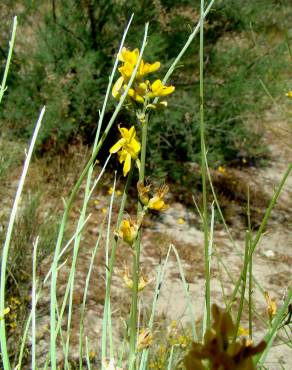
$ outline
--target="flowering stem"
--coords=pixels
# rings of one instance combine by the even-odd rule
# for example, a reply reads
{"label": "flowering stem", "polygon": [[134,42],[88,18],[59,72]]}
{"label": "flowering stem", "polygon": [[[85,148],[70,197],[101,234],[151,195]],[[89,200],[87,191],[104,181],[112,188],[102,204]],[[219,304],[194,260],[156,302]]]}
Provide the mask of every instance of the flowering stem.
{"label": "flowering stem", "polygon": [[203,79],[204,67],[204,59],[203,61],[204,53],[204,0],[201,0],[201,4],[200,29],[200,126],[201,148],[201,164],[202,182],[203,204],[203,211],[202,213],[203,217],[204,239],[205,261],[205,293],[206,315],[206,328],[209,329],[210,327],[211,303],[210,305],[210,283],[209,248],[208,224],[207,203],[206,173],[206,160],[205,135],[204,112],[204,83]]}
{"label": "flowering stem", "polygon": [[69,214],[76,196],[84,179],[95,160],[119,112],[128,94],[128,92],[134,80],[136,74],[146,45],[148,30],[148,22],[145,27],[143,42],[141,48],[140,55],[138,59],[137,64],[129,81],[129,83],[116,108],[110,120],[93,152],[91,157],[85,167],[73,188],[70,195],[63,214],[57,238],[52,266],[51,280],[50,309],[50,348],[51,366],[52,370],[57,370],[56,342],[56,338],[57,334],[56,329],[56,310],[57,302],[56,295],[57,275],[58,259],[59,253],[63,240],[66,225],[68,220]]}
{"label": "flowering stem", "polygon": [[[131,310],[130,333],[130,343],[129,366],[129,370],[135,369],[135,354],[136,350],[137,330],[137,316],[138,294],[139,275],[140,269],[140,257],[141,235],[141,227],[140,229],[134,246],[133,267],[133,284],[132,301]],[[145,175],[146,153],[147,136],[148,122],[148,115],[145,115],[142,125],[142,132],[141,153],[140,164],[139,181],[144,182]],[[140,202],[138,202],[137,213],[137,218],[138,220],[142,211],[143,213],[143,208]]]}

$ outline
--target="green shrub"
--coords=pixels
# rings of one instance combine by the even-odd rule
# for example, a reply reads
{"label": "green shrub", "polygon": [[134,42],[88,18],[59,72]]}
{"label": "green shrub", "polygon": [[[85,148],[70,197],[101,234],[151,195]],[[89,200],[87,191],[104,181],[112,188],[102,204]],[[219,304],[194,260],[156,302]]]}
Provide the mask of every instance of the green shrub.
{"label": "green shrub", "polygon": [[[58,150],[76,135],[81,135],[85,143],[92,143],[114,53],[117,49],[120,36],[131,13],[136,12],[126,43],[130,48],[139,47],[141,40],[140,24],[151,20],[149,42],[144,59],[151,61],[160,60],[165,70],[177,54],[199,16],[199,3],[195,10],[191,1],[166,0],[124,1],[61,1],[55,3],[55,9],[46,1],[36,3],[27,1],[20,19],[25,29],[32,26],[36,49],[31,45],[18,51],[16,55],[20,63],[15,63],[10,76],[8,98],[0,118],[10,129],[12,134],[22,138],[31,135],[36,112],[41,104],[48,105],[40,142],[40,150]],[[261,79],[274,94],[284,89],[275,78],[285,67],[284,55],[287,51],[283,34],[289,27],[289,16],[280,24],[275,15],[288,14],[289,3],[285,2],[262,0],[255,4],[244,1],[217,1],[208,18],[205,36],[205,78],[207,142],[210,163],[214,166],[227,162],[236,165],[244,158],[250,165],[256,165],[265,154],[264,146],[253,145],[260,140],[249,127],[252,114],[260,113],[267,105]],[[198,57],[198,38],[184,56],[183,65],[176,72],[171,82],[178,87],[175,95],[169,102],[174,108],[162,115],[154,117],[150,131],[149,149],[155,165],[154,174],[163,178],[167,172],[173,178],[181,177],[172,170],[177,162],[198,162],[198,114],[199,110]],[[279,35],[272,48],[267,45],[270,27]],[[118,119],[125,124],[131,118],[124,113]],[[114,100],[106,109],[108,115],[113,111]]]}

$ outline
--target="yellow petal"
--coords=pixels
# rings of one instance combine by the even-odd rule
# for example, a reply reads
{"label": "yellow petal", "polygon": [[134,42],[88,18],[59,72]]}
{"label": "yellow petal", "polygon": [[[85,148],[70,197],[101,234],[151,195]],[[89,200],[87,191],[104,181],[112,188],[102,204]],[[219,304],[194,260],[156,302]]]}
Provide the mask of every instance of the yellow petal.
{"label": "yellow petal", "polygon": [[131,148],[134,155],[136,157],[139,152],[140,152],[141,146],[139,142],[135,139],[132,139],[131,142]]}
{"label": "yellow petal", "polygon": [[110,153],[112,154],[116,153],[122,148],[126,141],[123,137],[122,139],[121,139],[110,148]]}
{"label": "yellow petal", "polygon": [[138,93],[135,89],[131,88],[130,90],[129,88],[128,94],[131,98],[139,103],[143,104],[144,102],[144,98],[140,95]]}
{"label": "yellow petal", "polygon": [[132,74],[134,69],[134,65],[127,63],[126,62],[123,66],[118,68],[119,71],[124,79],[128,81],[130,78]]}
{"label": "yellow petal", "polygon": [[165,96],[170,94],[174,92],[175,88],[174,86],[164,86],[160,96]]}
{"label": "yellow petal", "polygon": [[127,128],[123,127],[118,126],[120,127],[118,128],[120,132],[123,139],[127,140],[129,137],[129,130]]}
{"label": "yellow petal", "polygon": [[132,126],[129,130],[129,131],[128,135],[130,140],[135,138],[136,134],[136,131],[134,126]]}
{"label": "yellow petal", "polygon": [[157,71],[160,67],[160,62],[156,62],[154,63],[149,65],[149,73],[151,73]]}
{"label": "yellow petal", "polygon": [[129,154],[127,154],[126,157],[123,169],[123,175],[125,178],[130,170],[131,166],[131,155]]}
{"label": "yellow petal", "polygon": [[163,85],[161,80],[157,79],[159,80],[154,81],[152,85],[151,84],[151,89],[153,92],[154,93],[160,90],[161,88],[162,90]]}
{"label": "yellow petal", "polygon": [[151,92],[149,93],[149,97],[151,98],[156,97],[160,97],[168,95],[172,93],[175,89],[175,87],[173,86],[164,86],[161,80],[155,80],[151,86]]}
{"label": "yellow petal", "polygon": [[123,149],[118,153],[119,157],[119,161],[120,163],[124,162],[128,153],[128,152]]}
{"label": "yellow petal", "polygon": [[121,76],[115,83],[112,89],[112,94],[115,99],[119,99],[121,95],[120,92],[121,89],[124,81],[123,77]]}

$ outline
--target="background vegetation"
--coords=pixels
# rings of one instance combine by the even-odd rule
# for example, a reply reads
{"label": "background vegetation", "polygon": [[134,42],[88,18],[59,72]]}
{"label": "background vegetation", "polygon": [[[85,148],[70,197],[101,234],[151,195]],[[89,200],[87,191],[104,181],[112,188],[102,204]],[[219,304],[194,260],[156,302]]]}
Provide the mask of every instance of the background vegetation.
{"label": "background vegetation", "polygon": [[[11,8],[11,1],[1,4],[4,23],[11,18],[6,15],[18,8],[21,12],[19,19],[23,32],[18,38],[21,46],[17,48],[9,83],[9,93],[6,97],[5,109],[1,111],[1,122],[9,132],[10,137],[26,138],[30,136],[37,108],[43,104],[48,105],[44,128],[41,134],[40,153],[66,151],[66,145],[80,137],[84,143],[91,144],[94,137],[98,115],[112,65],[112,60],[121,34],[132,12],[136,14],[127,43],[129,47],[136,47],[141,39],[141,23],[151,20],[149,43],[145,57],[151,61],[160,60],[164,71],[170,65],[199,16],[199,2],[195,8],[192,1],[141,0],[137,1],[53,0],[16,2]],[[289,73],[282,55],[287,51],[292,16],[289,1],[259,0],[255,2],[239,0],[218,0],[208,18],[205,37],[206,115],[209,160],[214,167],[226,162],[235,165],[249,165],[258,165],[267,154],[259,136],[260,130],[251,129],[250,124],[271,101],[267,96],[266,87],[274,96],[287,88],[279,82],[278,73]],[[173,166],[178,162],[182,164],[198,161],[199,146],[198,65],[198,39],[196,39],[171,80],[177,87],[176,93],[169,102],[173,109],[152,119],[149,147],[155,166],[152,171],[156,175],[163,178],[167,175],[177,181],[181,181],[185,166]],[[6,53],[2,46],[1,65],[5,60]],[[122,115],[120,121],[129,123],[129,117]],[[115,102],[111,102],[107,114],[111,113]],[[3,36],[8,34],[3,32],[1,45],[5,45]]]}

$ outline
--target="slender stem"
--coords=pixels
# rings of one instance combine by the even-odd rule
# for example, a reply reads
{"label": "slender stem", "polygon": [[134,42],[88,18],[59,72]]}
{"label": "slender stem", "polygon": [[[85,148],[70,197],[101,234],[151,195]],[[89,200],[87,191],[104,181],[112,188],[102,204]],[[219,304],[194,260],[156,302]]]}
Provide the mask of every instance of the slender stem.
{"label": "slender stem", "polygon": [[252,321],[253,323],[252,304],[253,285],[253,279],[252,270],[253,266],[252,265],[253,255],[251,252],[251,243],[249,243],[249,255],[250,253],[249,262],[249,284],[248,291],[249,289],[248,298],[248,306],[249,316],[248,314],[249,320],[249,337],[252,341],[253,332]]}
{"label": "slender stem", "polygon": [[32,270],[32,291],[31,295],[32,297],[32,301],[31,305],[32,305],[31,311],[32,317],[32,335],[31,364],[31,368],[34,369],[36,368],[35,363],[36,365],[36,299],[37,279],[36,275],[37,257],[37,249],[38,245],[39,237],[37,237],[33,245],[33,249]]}
{"label": "slender stem", "polygon": [[262,222],[254,240],[251,247],[251,253],[253,253],[262,235],[268,221],[271,213],[281,193],[286,181],[292,170],[292,163],[290,163],[287,170],[284,175],[280,183],[278,188],[273,197],[265,214]]}
{"label": "slender stem", "polygon": [[[111,284],[116,255],[116,253],[118,242],[118,238],[116,235],[113,241],[111,254],[108,267],[108,272],[106,282],[106,291],[105,296],[104,311],[102,329],[102,361],[106,360],[107,333],[108,319],[108,314],[110,303]],[[129,188],[131,183],[133,171],[134,167],[132,167],[128,175],[124,191],[122,198],[118,216],[116,228],[118,230],[120,226],[123,216],[126,202]]]}
{"label": "slender stem", "polygon": [[[128,370],[135,369],[135,355],[136,349],[137,331],[138,293],[138,289],[140,270],[140,261],[141,239],[141,230],[140,228],[137,239],[134,246],[133,265],[133,279],[132,302],[131,308],[130,341],[129,368]],[[140,164],[139,181],[144,182],[145,175],[146,155],[147,140],[148,122],[148,115],[145,115],[145,119],[142,124],[142,136],[141,151]],[[142,211],[142,206],[139,201],[138,204],[137,219]]]}
{"label": "slender stem", "polygon": [[[292,162],[288,167],[288,168],[283,177],[274,195],[271,200],[268,208],[267,209],[262,222],[258,231],[253,241],[251,241],[250,250],[250,256],[252,256],[257,245],[261,237],[269,219],[271,213],[281,193],[286,181],[289,176],[291,171],[292,171]],[[231,305],[235,298],[238,290],[241,283],[241,278],[240,276],[235,285],[231,300]],[[252,277],[253,280],[257,285],[262,292],[263,294],[263,289],[257,282],[255,278],[256,277]]]}
{"label": "slender stem", "polygon": [[[30,145],[28,153],[27,153],[23,168],[12,209],[10,217],[6,234],[5,241],[2,252],[1,271],[1,281],[0,304],[0,312],[3,312],[5,303],[6,272],[8,256],[14,225],[21,197],[22,192],[27,174],[30,162],[32,156],[36,141],[41,125],[42,120],[45,112],[45,107],[43,107],[39,116],[33,135]],[[10,369],[9,356],[8,356],[6,336],[5,323],[5,316],[0,322],[0,332],[1,350],[3,366],[4,370]]]}
{"label": "slender stem", "polygon": [[250,242],[250,236],[249,231],[247,231],[246,236],[245,246],[244,263],[243,269],[241,274],[242,282],[241,293],[240,300],[237,317],[236,322],[236,328],[235,333],[233,338],[233,342],[235,342],[237,335],[239,327],[243,309],[244,304],[246,287],[247,271],[249,258]]}
{"label": "slender stem", "polygon": [[[164,85],[165,84],[174,71],[183,56],[199,31],[202,22],[209,12],[215,1],[216,0],[211,0],[203,15],[193,31],[190,35],[187,41],[174,61],[168,70],[163,80]],[[158,99],[157,97],[154,101],[155,104]]]}
{"label": "slender stem", "polygon": [[206,315],[206,329],[210,328],[211,303],[210,302],[210,277],[209,254],[208,252],[209,248],[209,238],[208,221],[207,198],[206,173],[206,163],[205,159],[206,155],[205,138],[204,108],[204,0],[201,0],[200,32],[200,128],[201,150],[201,168],[202,182],[203,204],[203,213],[202,211],[203,218],[204,240],[205,262],[205,293]]}
{"label": "slender stem", "polygon": [[8,74],[12,56],[13,52],[14,44],[16,35],[17,21],[17,17],[15,16],[13,20],[13,27],[11,37],[9,44],[9,50],[7,58],[4,72],[1,85],[0,88],[0,103],[1,103],[4,93],[6,89],[6,82]]}
{"label": "slender stem", "polygon": [[[5,241],[2,253],[1,274],[1,285],[0,312],[3,312],[5,305],[5,297],[6,275],[7,259],[11,236],[16,214],[18,203],[17,197],[14,204],[15,210],[15,216],[13,216],[13,209],[12,211],[8,227],[7,235]],[[9,44],[9,50],[4,72],[0,89],[0,104],[6,89],[6,82],[11,61],[14,45],[16,33],[17,23],[17,18],[15,15],[13,22],[13,26],[11,38]],[[0,330],[1,352],[2,360],[4,369],[10,369],[9,356],[8,357],[7,347],[5,325],[5,317],[0,324]],[[10,227],[10,232],[8,231]]]}
{"label": "slender stem", "polygon": [[248,186],[247,197],[247,210],[248,228],[249,234],[248,232],[249,240],[249,252],[248,250],[249,256],[249,263],[248,267],[249,271],[248,274],[249,278],[248,293],[248,309],[249,329],[249,337],[252,341],[252,288],[253,282],[252,269],[252,265],[253,255],[251,252],[251,237],[252,233],[251,224],[250,201],[250,190]]}

